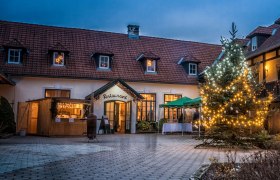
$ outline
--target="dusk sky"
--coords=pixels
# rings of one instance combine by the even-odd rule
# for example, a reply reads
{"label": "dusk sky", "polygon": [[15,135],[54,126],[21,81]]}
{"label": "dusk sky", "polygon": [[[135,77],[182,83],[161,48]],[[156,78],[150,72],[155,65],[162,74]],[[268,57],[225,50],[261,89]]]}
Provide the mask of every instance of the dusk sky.
{"label": "dusk sky", "polygon": [[56,26],[81,28],[122,33],[126,33],[128,24],[136,24],[140,25],[140,35],[145,35],[150,36],[214,43],[220,43],[220,36],[228,36],[228,31],[233,21],[237,24],[239,37],[245,36],[257,26],[262,25],[270,25],[280,17],[280,0],[274,0],[269,1],[259,0],[237,0],[233,1],[221,0],[134,0],[39,0],[0,0],[0,19],[10,21],[31,23]]}

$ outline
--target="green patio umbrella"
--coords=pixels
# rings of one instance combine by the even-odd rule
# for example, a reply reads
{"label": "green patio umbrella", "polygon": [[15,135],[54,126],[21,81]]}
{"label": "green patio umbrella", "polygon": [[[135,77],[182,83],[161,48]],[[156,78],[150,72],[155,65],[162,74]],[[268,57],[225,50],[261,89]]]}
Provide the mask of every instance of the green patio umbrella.
{"label": "green patio umbrella", "polygon": [[193,99],[189,98],[190,97],[183,97],[174,101],[169,102],[165,104],[162,104],[158,107],[163,108],[163,107],[170,108],[180,108],[184,107],[184,104]]}
{"label": "green patio umbrella", "polygon": [[194,107],[199,107],[201,103],[201,97],[197,97],[197,98],[192,99],[186,102],[185,102],[184,106],[187,107],[191,108]]}
{"label": "green patio umbrella", "polygon": [[[182,108],[182,109],[184,108],[184,104],[189,101],[192,100],[191,98],[187,97],[182,97],[182,98],[169,102],[168,103],[159,105],[160,109],[159,107],[159,111],[161,108]],[[182,136],[183,134],[183,127],[182,129]],[[184,112],[183,114],[183,120],[184,118]],[[159,113],[160,115],[160,110]]]}

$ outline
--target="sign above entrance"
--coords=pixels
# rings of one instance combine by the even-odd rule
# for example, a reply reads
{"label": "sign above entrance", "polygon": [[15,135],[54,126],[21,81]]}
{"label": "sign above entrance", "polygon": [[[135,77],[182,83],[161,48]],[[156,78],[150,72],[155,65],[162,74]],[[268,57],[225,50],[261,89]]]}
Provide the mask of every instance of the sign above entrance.
{"label": "sign above entrance", "polygon": [[104,100],[114,98],[118,98],[122,99],[127,100],[127,96],[126,95],[116,94],[105,94],[107,93],[103,94],[103,98]]}
{"label": "sign above entrance", "polygon": [[113,87],[109,89],[100,96],[103,101],[113,101],[117,100],[121,101],[125,101],[125,102],[133,100],[133,97],[132,97],[122,89],[118,86],[117,85],[113,86]]}

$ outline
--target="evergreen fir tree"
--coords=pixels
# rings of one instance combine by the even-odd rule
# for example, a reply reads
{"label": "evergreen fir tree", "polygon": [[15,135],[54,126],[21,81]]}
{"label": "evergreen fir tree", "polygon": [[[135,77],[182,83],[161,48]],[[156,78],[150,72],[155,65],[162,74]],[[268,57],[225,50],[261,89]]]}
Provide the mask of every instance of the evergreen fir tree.
{"label": "evergreen fir tree", "polygon": [[248,66],[241,46],[236,43],[236,35],[237,31],[234,22],[230,33],[232,37],[230,40],[223,38],[221,41],[223,46],[224,56],[221,61],[207,68],[205,72],[205,82],[201,85],[202,109],[203,125],[205,126],[208,137],[212,139],[216,142],[222,140],[227,143],[235,144],[240,142],[241,137],[247,136],[261,129],[268,112],[268,106],[272,98],[271,95],[263,99],[258,99],[257,96],[260,91],[260,87],[256,81],[251,70]]}

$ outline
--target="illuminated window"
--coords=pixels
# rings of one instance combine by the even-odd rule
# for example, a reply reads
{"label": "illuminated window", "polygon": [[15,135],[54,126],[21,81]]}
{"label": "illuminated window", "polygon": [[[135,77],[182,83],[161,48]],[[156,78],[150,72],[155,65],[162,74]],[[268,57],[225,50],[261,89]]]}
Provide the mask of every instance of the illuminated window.
{"label": "illuminated window", "polygon": [[146,68],[147,72],[156,72],[156,61],[154,60],[149,60],[148,58],[147,63],[147,70]]}
{"label": "illuminated window", "polygon": [[104,69],[109,69],[109,56],[99,56],[99,68]]}
{"label": "illuminated window", "polygon": [[189,74],[192,75],[197,75],[197,64],[193,63],[189,63]]}
{"label": "illuminated window", "polygon": [[45,97],[59,97],[70,98],[70,90],[66,90],[54,89],[46,89],[45,92]]}
{"label": "illuminated window", "polygon": [[145,98],[142,101],[137,103],[137,121],[155,121],[156,119],[156,94],[140,94]]}
{"label": "illuminated window", "polygon": [[79,118],[83,118],[84,116],[84,109],[83,104],[79,103],[62,102],[58,102],[60,103],[57,103],[57,118],[75,118],[73,119]]}
{"label": "illuminated window", "polygon": [[8,52],[8,63],[11,64],[20,64],[21,60],[21,49],[9,49]]}
{"label": "illuminated window", "polygon": [[251,50],[254,51],[257,49],[257,38],[258,37],[254,36],[251,41],[252,41],[251,44],[252,42],[251,46]]}
{"label": "illuminated window", "polygon": [[[169,119],[179,119],[181,115],[181,109],[179,108],[164,108],[164,118]],[[182,98],[182,95],[174,94],[165,94],[164,97],[164,103],[167,104],[165,103],[169,102]]]}
{"label": "illuminated window", "polygon": [[64,53],[62,52],[54,52],[53,55],[53,65],[56,66],[64,66],[65,65],[64,58]]}

